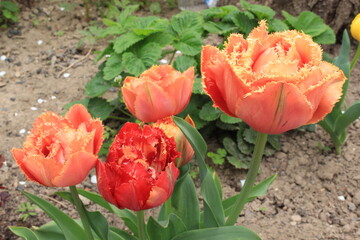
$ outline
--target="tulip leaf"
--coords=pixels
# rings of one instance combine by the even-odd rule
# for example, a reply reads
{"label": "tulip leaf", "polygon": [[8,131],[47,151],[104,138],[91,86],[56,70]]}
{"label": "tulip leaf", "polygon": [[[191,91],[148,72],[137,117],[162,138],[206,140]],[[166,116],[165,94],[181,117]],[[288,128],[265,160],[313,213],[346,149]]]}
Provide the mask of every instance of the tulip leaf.
{"label": "tulip leaf", "polygon": [[260,240],[262,239],[253,232],[247,228],[242,226],[224,226],[226,227],[214,228],[210,228],[194,230],[185,232],[178,235],[171,239],[172,240],[187,240],[191,239],[202,240],[217,240],[221,239],[232,240]]}
{"label": "tulip leaf", "polygon": [[50,218],[52,218],[62,231],[66,239],[86,239],[86,235],[84,231],[74,220],[57,208],[50,203],[34,195],[24,191],[21,192],[30,200],[35,204],[41,208]]}
{"label": "tulip leaf", "polygon": [[168,240],[173,238],[173,237],[186,231],[186,227],[183,222],[178,216],[174,214],[170,214],[168,220],[169,221],[164,221],[160,222],[156,221],[153,217],[150,217],[147,224],[147,232],[150,240]]}
{"label": "tulip leaf", "polygon": [[360,100],[359,100],[356,102],[350,107],[341,115],[336,119],[335,126],[335,134],[340,135],[344,132],[349,125],[360,117]]}
{"label": "tulip leaf", "polygon": [[127,232],[121,229],[116,228],[114,227],[110,227],[109,238],[109,240],[137,240],[139,239],[133,236]]}
{"label": "tulip leaf", "polygon": [[108,239],[109,232],[109,228],[108,223],[106,219],[100,212],[96,211],[92,212],[88,211],[85,209],[91,226],[94,231],[100,238],[101,239]]}
{"label": "tulip leaf", "polygon": [[136,235],[137,235],[137,219],[134,213],[126,209],[121,210],[119,209],[115,206],[109,203],[105,200],[101,197],[103,196],[97,194],[80,189],[78,189],[78,193],[83,196],[94,202],[102,207],[115,214],[122,219],[127,227]]}
{"label": "tulip leaf", "polygon": [[112,87],[111,83],[107,82],[109,81],[104,81],[103,74],[103,73],[104,72],[100,71],[86,84],[85,89],[85,94],[90,97],[95,97],[100,96],[102,95]]}
{"label": "tulip leaf", "polygon": [[171,199],[172,206],[174,209],[174,213],[182,220],[185,225],[187,230],[198,229],[200,222],[200,211],[197,194],[195,186],[189,174],[187,174],[179,181],[177,181]]}
{"label": "tulip leaf", "polygon": [[201,37],[197,32],[191,31],[187,31],[182,34],[173,44],[174,48],[180,51],[185,55],[194,56],[201,52],[203,42],[202,41]]}
{"label": "tulip leaf", "polygon": [[274,10],[269,7],[263,5],[255,4],[251,4],[245,1],[246,0],[241,0],[240,2],[242,7],[247,10],[251,12],[256,15],[258,19],[270,19],[274,17],[276,13]]}
{"label": "tulip leaf", "polygon": [[114,111],[115,107],[114,105],[113,105],[105,99],[103,98],[97,97],[95,98],[91,98],[89,101],[87,108],[92,117],[96,118],[100,118],[100,120],[104,120],[109,117],[110,114]]}
{"label": "tulip leaf", "polygon": [[12,226],[8,228],[12,231],[12,232],[18,236],[23,238],[25,240],[39,240],[39,239],[31,229],[24,227],[18,227]]}
{"label": "tulip leaf", "polygon": [[186,71],[187,69],[193,66],[196,68],[197,63],[194,58],[189,56],[183,55],[181,55],[176,58],[173,65],[176,70],[182,72]]}
{"label": "tulip leaf", "polygon": [[123,69],[122,62],[122,55],[114,53],[110,55],[110,57],[106,59],[105,66],[103,69],[103,79],[106,80],[112,80],[121,73]]}
{"label": "tulip leaf", "polygon": [[[273,183],[277,176],[277,174],[274,174],[256,185],[252,188],[247,200],[248,203],[258,197],[265,195],[268,189],[272,183]],[[223,206],[225,213],[226,218],[233,210],[233,205],[234,205],[239,194],[232,196],[222,201]]]}
{"label": "tulip leaf", "polygon": [[141,35],[138,35],[133,32],[128,32],[115,39],[113,43],[113,49],[114,49],[116,53],[121,54],[125,51],[130,47],[136,43],[144,39],[145,36]]}

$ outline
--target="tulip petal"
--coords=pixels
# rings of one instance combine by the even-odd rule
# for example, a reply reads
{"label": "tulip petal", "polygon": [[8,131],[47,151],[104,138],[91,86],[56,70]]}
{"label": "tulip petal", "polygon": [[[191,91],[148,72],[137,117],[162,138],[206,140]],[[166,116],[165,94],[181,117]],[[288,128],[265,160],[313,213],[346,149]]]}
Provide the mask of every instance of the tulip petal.
{"label": "tulip petal", "polygon": [[214,102],[214,106],[219,107],[223,111],[229,115],[235,117],[235,107],[233,103],[235,99],[239,99],[244,95],[249,92],[248,87],[237,76],[227,61],[226,57],[215,47],[209,46],[204,46],[202,52],[201,69],[203,76],[203,82],[205,86],[205,90],[210,96]]}
{"label": "tulip petal", "polygon": [[102,146],[103,142],[103,138],[104,128],[101,121],[97,120],[92,120],[88,126],[89,130],[94,131],[95,131],[93,142],[94,146],[94,150],[93,154],[97,155]]}
{"label": "tulip petal", "polygon": [[20,149],[13,148],[11,151],[12,154],[16,162],[20,168],[24,173],[28,179],[32,181],[38,182],[41,183],[27,170],[28,169],[24,167],[23,162],[25,157],[25,153],[24,150]]}
{"label": "tulip petal", "polygon": [[72,155],[67,157],[68,159],[65,163],[61,170],[57,175],[52,181],[53,185],[59,187],[72,186],[81,183],[85,178],[88,174],[90,170],[94,167],[98,159],[96,156],[87,152],[77,152]]}
{"label": "tulip petal", "polygon": [[134,92],[134,88],[132,87],[132,83],[134,83],[139,80],[138,79],[138,78],[128,76],[128,77],[125,78],[123,87],[121,89],[122,94],[124,102],[125,102],[126,106],[131,113],[135,116],[136,116],[135,107],[134,103],[135,103],[137,95],[136,90]]}
{"label": "tulip petal", "polygon": [[83,105],[79,104],[74,104],[65,115],[65,118],[69,120],[72,124],[75,129],[77,129],[81,123],[88,123],[92,120],[91,116],[87,110]]}
{"label": "tulip petal", "polygon": [[301,126],[311,118],[312,110],[311,106],[308,102],[305,97],[298,89],[295,85],[291,84],[278,82],[279,83],[269,83],[262,89],[256,92],[249,93],[244,99],[239,99],[236,104],[237,108],[236,115],[240,117],[245,122],[257,131],[270,134],[278,134]]}
{"label": "tulip petal", "polygon": [[115,205],[117,205],[117,204],[116,200],[112,194],[112,191],[111,184],[113,184],[113,181],[109,179],[113,179],[113,174],[109,168],[106,168],[104,162],[103,164],[100,160],[97,162],[96,169],[97,183],[98,189],[101,194],[105,200]]}
{"label": "tulip petal", "polygon": [[143,85],[143,87],[138,89],[137,96],[135,103],[135,116],[140,120],[146,122],[153,122],[162,118],[173,115],[176,104],[175,104],[173,99],[160,87],[154,83],[147,80]]}

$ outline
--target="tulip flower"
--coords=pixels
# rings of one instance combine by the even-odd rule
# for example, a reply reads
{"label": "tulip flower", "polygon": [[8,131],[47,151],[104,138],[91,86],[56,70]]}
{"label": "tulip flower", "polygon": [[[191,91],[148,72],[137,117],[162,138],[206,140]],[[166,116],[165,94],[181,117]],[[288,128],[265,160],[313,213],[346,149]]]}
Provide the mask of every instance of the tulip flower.
{"label": "tulip flower", "polygon": [[223,111],[231,116],[240,118],[258,132],[270,134],[278,134],[308,124],[316,123],[324,118],[331,110],[342,94],[342,86],[346,79],[342,71],[335,66],[322,60],[322,49],[307,35],[294,30],[268,34],[265,21],[261,21],[259,26],[252,31],[246,40],[239,34],[231,34],[223,51],[211,46],[203,47],[201,63],[201,68],[205,90],[212,99],[215,107],[219,107]]}
{"label": "tulip flower", "polygon": [[176,158],[180,155],[176,148],[176,144],[173,138],[167,137],[163,130],[146,125],[142,127],[134,123],[126,123],[121,129],[111,146],[109,150],[109,155],[104,163],[99,161],[96,168],[97,176],[98,188],[104,199],[121,209],[125,208],[137,211],[143,210],[159,206],[171,196],[179,171],[175,165]]}
{"label": "tulip flower", "polygon": [[354,19],[351,24],[350,29],[351,34],[353,37],[355,39],[360,42],[360,12]]}
{"label": "tulip flower", "polygon": [[[179,127],[178,128],[171,117],[157,121],[156,123],[152,124],[153,127],[157,127],[162,129],[168,137],[176,139],[175,140],[177,149],[180,153],[181,155],[176,161],[176,165],[179,169],[182,165],[183,166],[189,162],[191,160],[194,155],[194,151],[189,142],[185,136],[182,132]],[[189,115],[185,119],[188,123],[194,127],[195,127],[195,125],[193,121]]]}
{"label": "tulip flower", "polygon": [[12,149],[12,154],[15,160],[28,179],[46,186],[55,186],[60,187],[73,186],[83,181],[91,169],[95,166],[98,159],[97,154],[101,147],[103,140],[103,127],[101,121],[92,119],[84,106],[79,104],[71,107],[64,117],[51,112],[44,113],[37,118],[34,124],[30,134],[26,139],[22,149]]}
{"label": "tulip flower", "polygon": [[144,122],[154,122],[163,118],[175,115],[184,110],[190,99],[194,78],[194,68],[192,67],[182,73],[173,69],[171,65],[162,65],[160,66],[154,66],[142,73],[139,78],[129,76],[124,80],[124,84],[121,89],[124,101],[128,109],[135,117]]}

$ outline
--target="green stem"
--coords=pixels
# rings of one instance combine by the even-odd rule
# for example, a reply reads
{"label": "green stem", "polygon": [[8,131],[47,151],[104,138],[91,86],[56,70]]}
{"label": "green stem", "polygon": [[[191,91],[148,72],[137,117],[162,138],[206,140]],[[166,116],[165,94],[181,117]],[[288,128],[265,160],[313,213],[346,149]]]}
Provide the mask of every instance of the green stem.
{"label": "green stem", "polygon": [[137,211],[137,221],[139,237],[139,240],[147,240],[146,230],[145,226],[144,215],[144,211],[140,210],[142,211]]}
{"label": "green stem", "polygon": [[93,240],[92,232],[88,218],[86,214],[84,206],[82,202],[79,197],[76,186],[70,186],[69,188],[77,210],[80,216],[81,221],[85,231],[88,240]]}
{"label": "green stem", "polygon": [[260,165],[264,150],[267,140],[267,134],[262,133],[258,132],[257,135],[254,151],[252,157],[251,163],[247,175],[245,183],[239,194],[234,205],[233,210],[230,214],[226,222],[226,225],[231,226],[235,224],[239,215],[241,212],[245,204],[252,189],[257,176]]}
{"label": "green stem", "polygon": [[350,66],[350,71],[354,68],[357,62],[359,57],[360,57],[360,42],[359,42],[356,52]]}
{"label": "green stem", "polygon": [[171,65],[175,55],[176,51],[177,50],[174,50],[171,57],[169,61],[169,65]]}
{"label": "green stem", "polygon": [[125,122],[129,120],[126,118],[114,116],[108,116],[109,119],[120,120],[121,121],[125,121]]}

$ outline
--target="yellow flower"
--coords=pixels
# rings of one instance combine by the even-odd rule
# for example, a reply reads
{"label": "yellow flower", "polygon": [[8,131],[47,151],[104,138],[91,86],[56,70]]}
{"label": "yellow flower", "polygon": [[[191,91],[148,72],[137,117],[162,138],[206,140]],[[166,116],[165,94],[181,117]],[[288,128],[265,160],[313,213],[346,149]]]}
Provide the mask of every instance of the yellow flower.
{"label": "yellow flower", "polygon": [[351,24],[350,29],[351,34],[356,40],[360,42],[360,12],[354,19]]}

